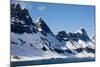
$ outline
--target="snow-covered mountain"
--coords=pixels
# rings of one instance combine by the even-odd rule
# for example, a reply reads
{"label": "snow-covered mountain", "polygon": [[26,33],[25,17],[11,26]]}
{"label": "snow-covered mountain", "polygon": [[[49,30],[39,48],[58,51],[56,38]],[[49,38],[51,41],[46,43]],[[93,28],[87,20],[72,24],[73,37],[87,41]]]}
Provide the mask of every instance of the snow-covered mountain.
{"label": "snow-covered mountain", "polygon": [[12,61],[29,60],[47,59],[54,58],[59,58],[76,57],[94,57],[95,49],[95,45],[94,41],[91,40],[88,36],[84,28],[81,28],[79,31],[75,33],[71,33],[71,32],[67,34],[65,31],[61,31],[56,35],[54,35],[52,31],[51,31],[49,27],[44,20],[40,17],[38,17],[36,21],[33,21],[29,14],[28,10],[24,8],[22,9],[20,5],[18,4],[11,4],[11,59]]}

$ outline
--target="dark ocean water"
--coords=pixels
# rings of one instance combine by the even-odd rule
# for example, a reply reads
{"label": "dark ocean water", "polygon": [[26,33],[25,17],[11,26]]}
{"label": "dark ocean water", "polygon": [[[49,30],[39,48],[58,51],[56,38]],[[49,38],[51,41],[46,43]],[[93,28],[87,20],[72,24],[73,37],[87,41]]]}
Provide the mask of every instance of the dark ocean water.
{"label": "dark ocean water", "polygon": [[19,61],[11,62],[11,67],[22,66],[26,66],[37,65],[41,65],[50,64],[54,64],[65,63],[69,63],[82,62],[88,62],[95,61],[95,58],[59,58],[55,59],[47,59],[41,60],[37,60],[23,61]]}

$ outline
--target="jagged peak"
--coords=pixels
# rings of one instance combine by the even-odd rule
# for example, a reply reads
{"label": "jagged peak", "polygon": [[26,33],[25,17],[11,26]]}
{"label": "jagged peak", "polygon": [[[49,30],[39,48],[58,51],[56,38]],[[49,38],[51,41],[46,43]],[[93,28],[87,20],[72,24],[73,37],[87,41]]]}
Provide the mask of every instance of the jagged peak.
{"label": "jagged peak", "polygon": [[36,19],[36,23],[41,22],[42,18],[40,16]]}
{"label": "jagged peak", "polygon": [[84,41],[89,41],[90,39],[90,38],[87,33],[85,29],[86,28],[81,27],[79,31],[77,31],[77,33],[80,39]]}
{"label": "jagged peak", "polygon": [[75,32],[81,34],[86,33],[86,32],[85,28],[81,27],[80,28],[80,29]]}
{"label": "jagged peak", "polygon": [[43,32],[44,33],[52,33],[52,32],[49,27],[44,20],[40,17],[38,17],[35,22],[37,23],[35,23],[38,29],[39,30]]}

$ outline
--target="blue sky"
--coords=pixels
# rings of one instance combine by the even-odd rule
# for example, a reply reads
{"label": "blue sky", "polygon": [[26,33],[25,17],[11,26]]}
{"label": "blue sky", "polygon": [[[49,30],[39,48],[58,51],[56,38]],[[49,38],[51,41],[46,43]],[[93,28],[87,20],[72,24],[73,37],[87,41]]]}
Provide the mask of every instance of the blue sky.
{"label": "blue sky", "polygon": [[80,5],[64,4],[57,4],[51,3],[53,4],[48,3],[32,2],[19,2],[23,8],[27,8],[28,9],[31,16],[34,22],[36,19],[36,18],[41,17],[46,23],[55,34],[58,32],[63,30],[67,32],[67,33],[70,32],[75,32],[81,28],[81,27],[85,28],[89,36],[93,35],[94,34],[95,26],[94,27],[95,21],[95,10],[94,6],[86,6],[86,5],[84,6]]}

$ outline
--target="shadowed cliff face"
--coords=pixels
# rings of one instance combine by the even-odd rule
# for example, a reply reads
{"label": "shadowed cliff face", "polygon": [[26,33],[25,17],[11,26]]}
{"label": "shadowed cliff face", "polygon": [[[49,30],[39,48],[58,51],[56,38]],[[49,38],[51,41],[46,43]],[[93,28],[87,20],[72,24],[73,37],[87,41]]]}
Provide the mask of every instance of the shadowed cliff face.
{"label": "shadowed cliff face", "polygon": [[20,34],[25,32],[30,33],[34,32],[35,34],[36,32],[36,31],[34,27],[35,27],[35,25],[32,20],[27,9],[24,8],[23,10],[19,4],[14,5],[16,4],[11,4],[11,32],[19,33]]}
{"label": "shadowed cliff face", "polygon": [[48,26],[45,22],[44,19],[43,21],[41,17],[38,17],[36,21],[36,25],[39,32],[40,31],[42,34],[46,35],[46,33],[50,33],[53,34],[49,27]]}
{"label": "shadowed cliff face", "polygon": [[[19,4],[14,5],[16,4],[11,4],[11,30],[12,32],[21,33],[25,32],[29,33],[36,32],[34,33],[39,32],[40,32],[46,35],[46,33],[52,33],[52,32],[45,22],[39,17],[39,19],[38,17],[35,23],[33,23],[32,19],[29,14],[28,10],[24,8],[23,10]],[[41,32],[40,30],[41,28]]]}

